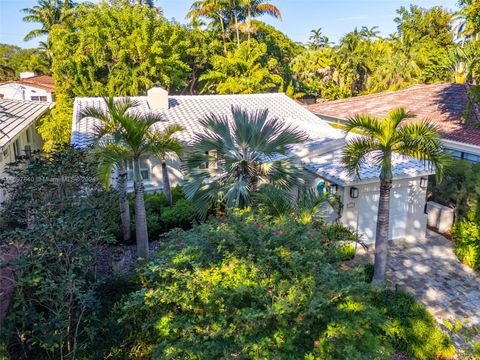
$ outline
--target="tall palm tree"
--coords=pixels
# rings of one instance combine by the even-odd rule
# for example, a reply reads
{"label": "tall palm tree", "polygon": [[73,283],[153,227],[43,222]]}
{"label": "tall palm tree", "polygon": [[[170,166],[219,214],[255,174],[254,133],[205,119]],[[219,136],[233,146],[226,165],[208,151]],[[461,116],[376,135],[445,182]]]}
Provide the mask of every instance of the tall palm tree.
{"label": "tall palm tree", "polygon": [[412,117],[405,109],[400,108],[391,111],[385,119],[376,118],[366,115],[358,115],[348,121],[346,128],[347,132],[355,131],[363,134],[347,142],[343,155],[343,160],[345,167],[350,173],[360,177],[360,169],[363,164],[373,161],[380,169],[380,195],[379,199],[377,225],[376,229],[374,283],[383,283],[386,279],[386,272],[388,253],[388,243],[390,204],[390,193],[393,181],[392,166],[392,158],[394,153],[417,158],[436,168],[437,175],[441,177],[446,157],[441,145],[439,132],[435,125],[426,121],[414,122],[405,122]]}
{"label": "tall palm tree", "polygon": [[251,34],[253,28],[251,22],[252,18],[254,18],[265,15],[269,15],[277,19],[282,19],[281,13],[279,9],[275,5],[271,4],[269,0],[240,0],[241,7],[243,8],[244,16],[246,19],[246,25],[248,37],[248,40],[250,40]]}
{"label": "tall palm tree", "polygon": [[175,133],[184,130],[180,125],[171,125],[163,131],[154,133],[152,147],[155,153],[161,161],[162,173],[163,187],[165,195],[168,201],[169,205],[173,205],[173,200],[170,183],[168,172],[167,160],[173,156],[180,156],[183,150],[182,145],[178,139],[174,137]]}
{"label": "tall palm tree", "polygon": [[319,29],[310,30],[312,31],[309,33],[313,34],[309,37],[310,43],[309,41],[310,48],[312,48],[314,50],[318,50],[321,46],[322,32],[322,28],[318,28]]}
{"label": "tall palm tree", "polygon": [[[106,107],[105,111],[96,107],[91,107],[83,110],[81,114],[81,118],[95,118],[100,124],[95,128],[96,146],[100,145],[105,141],[119,144],[122,140],[120,117],[128,116],[127,111],[138,104],[127,98],[116,100],[112,97],[104,99]],[[119,200],[122,229],[122,233],[124,241],[129,241],[131,236],[130,221],[130,214],[129,203],[127,195],[127,173],[125,161],[120,161],[115,165],[118,173],[117,188],[119,195]],[[106,187],[108,188],[110,184],[110,176],[103,178]]]}
{"label": "tall palm tree", "polygon": [[36,5],[31,8],[22,9],[22,12],[28,14],[23,17],[23,21],[28,22],[33,22],[41,24],[41,28],[30,31],[24,38],[25,41],[41,36],[48,35],[54,25],[63,23],[73,17],[76,4],[71,0],[39,0],[37,5]]}
{"label": "tall palm tree", "polygon": [[152,129],[153,125],[163,120],[161,114],[133,112],[118,117],[119,129],[115,134],[119,138],[112,140],[107,139],[96,147],[96,153],[100,163],[99,168],[100,177],[103,182],[108,183],[113,168],[122,162],[132,161],[133,167],[133,178],[135,197],[135,220],[137,251],[138,257],[144,259],[148,259],[149,254],[148,233],[146,218],[146,213],[144,199],[144,187],[140,167],[140,159],[156,152],[156,139],[158,136]]}
{"label": "tall palm tree", "polygon": [[361,30],[361,32],[365,38],[369,40],[379,38],[381,32],[378,30],[378,26],[374,26],[370,28],[363,26]]}
{"label": "tall palm tree", "polygon": [[304,183],[303,168],[288,156],[288,152],[291,146],[302,142],[307,139],[307,135],[295,128],[286,125],[278,119],[268,117],[268,110],[258,111],[250,113],[237,107],[232,107],[232,120],[227,116],[221,116],[212,114],[199,121],[205,130],[202,134],[198,134],[183,161],[186,180],[184,187],[186,196],[194,202],[201,216],[206,216],[209,205],[223,203],[228,208],[244,208],[251,203],[253,194],[257,192],[262,184],[268,183],[283,191],[291,189]]}

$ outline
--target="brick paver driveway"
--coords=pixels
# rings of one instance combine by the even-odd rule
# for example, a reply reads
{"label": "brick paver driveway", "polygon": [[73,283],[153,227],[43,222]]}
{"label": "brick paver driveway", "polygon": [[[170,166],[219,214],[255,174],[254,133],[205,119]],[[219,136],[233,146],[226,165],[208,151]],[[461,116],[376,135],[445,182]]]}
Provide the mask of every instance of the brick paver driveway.
{"label": "brick paver driveway", "polygon": [[[407,241],[403,240],[390,243],[388,280],[404,289],[413,295],[425,305],[441,325],[444,320],[465,320],[471,325],[480,326],[480,273],[476,272],[467,266],[459,262],[454,253],[452,243],[446,238],[428,230],[426,240]],[[368,250],[368,255],[373,262],[373,246]],[[361,259],[365,260],[365,254],[359,254]]]}

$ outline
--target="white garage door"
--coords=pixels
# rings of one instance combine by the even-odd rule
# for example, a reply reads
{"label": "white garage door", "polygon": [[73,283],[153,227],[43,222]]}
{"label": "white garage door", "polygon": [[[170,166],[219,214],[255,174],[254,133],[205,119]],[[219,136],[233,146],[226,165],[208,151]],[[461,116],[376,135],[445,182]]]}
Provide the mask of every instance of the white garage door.
{"label": "white garage door", "polygon": [[[359,200],[358,217],[358,232],[363,241],[370,243],[375,242],[376,227],[378,206],[379,194],[378,192],[370,192],[360,194]],[[408,202],[408,188],[398,188],[391,191],[390,218],[389,239],[395,239],[405,237],[407,226]]]}

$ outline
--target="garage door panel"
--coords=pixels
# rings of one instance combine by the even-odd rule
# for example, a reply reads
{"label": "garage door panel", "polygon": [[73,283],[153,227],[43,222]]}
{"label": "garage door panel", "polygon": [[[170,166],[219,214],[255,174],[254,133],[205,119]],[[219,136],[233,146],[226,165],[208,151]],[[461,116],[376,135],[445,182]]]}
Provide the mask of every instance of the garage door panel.
{"label": "garage door panel", "polygon": [[[379,192],[368,192],[360,195],[358,214],[358,233],[362,236],[362,240],[368,243],[375,242],[377,216],[378,214],[378,210]],[[389,239],[395,239],[404,237],[406,232],[407,225],[408,203],[408,188],[398,188],[393,190],[392,188],[390,202],[390,216]]]}

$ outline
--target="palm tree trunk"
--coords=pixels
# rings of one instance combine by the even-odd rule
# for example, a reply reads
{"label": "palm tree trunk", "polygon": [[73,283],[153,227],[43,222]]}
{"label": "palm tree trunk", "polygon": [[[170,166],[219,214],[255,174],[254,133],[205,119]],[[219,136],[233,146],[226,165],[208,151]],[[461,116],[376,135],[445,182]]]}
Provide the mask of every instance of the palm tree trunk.
{"label": "palm tree trunk", "polygon": [[144,192],[143,181],[141,177],[140,170],[139,160],[135,158],[134,163],[134,180],[135,202],[135,224],[136,232],[137,254],[138,257],[146,260],[149,256],[148,229],[147,230],[146,212],[144,200]]}
{"label": "palm tree trunk", "polygon": [[173,200],[171,188],[169,179],[168,172],[167,164],[165,159],[162,159],[161,166],[162,170],[163,186],[164,192],[167,199],[169,205],[172,206],[173,204]]}
{"label": "palm tree trunk", "polygon": [[374,274],[372,282],[378,284],[386,281],[386,275],[388,255],[388,238],[389,226],[390,204],[390,193],[392,186],[392,180],[381,180],[380,189],[380,195],[378,209],[378,215],[376,231],[375,250],[375,257]]}
{"label": "palm tree trunk", "polygon": [[236,34],[237,44],[237,48],[240,47],[240,37],[239,28],[238,17],[235,13],[235,22]]}
{"label": "palm tree trunk", "polygon": [[131,236],[130,221],[130,212],[128,199],[127,194],[127,173],[124,165],[122,163],[119,167],[118,180],[119,204],[120,208],[120,212],[122,228],[123,240],[125,241],[129,241]]}

